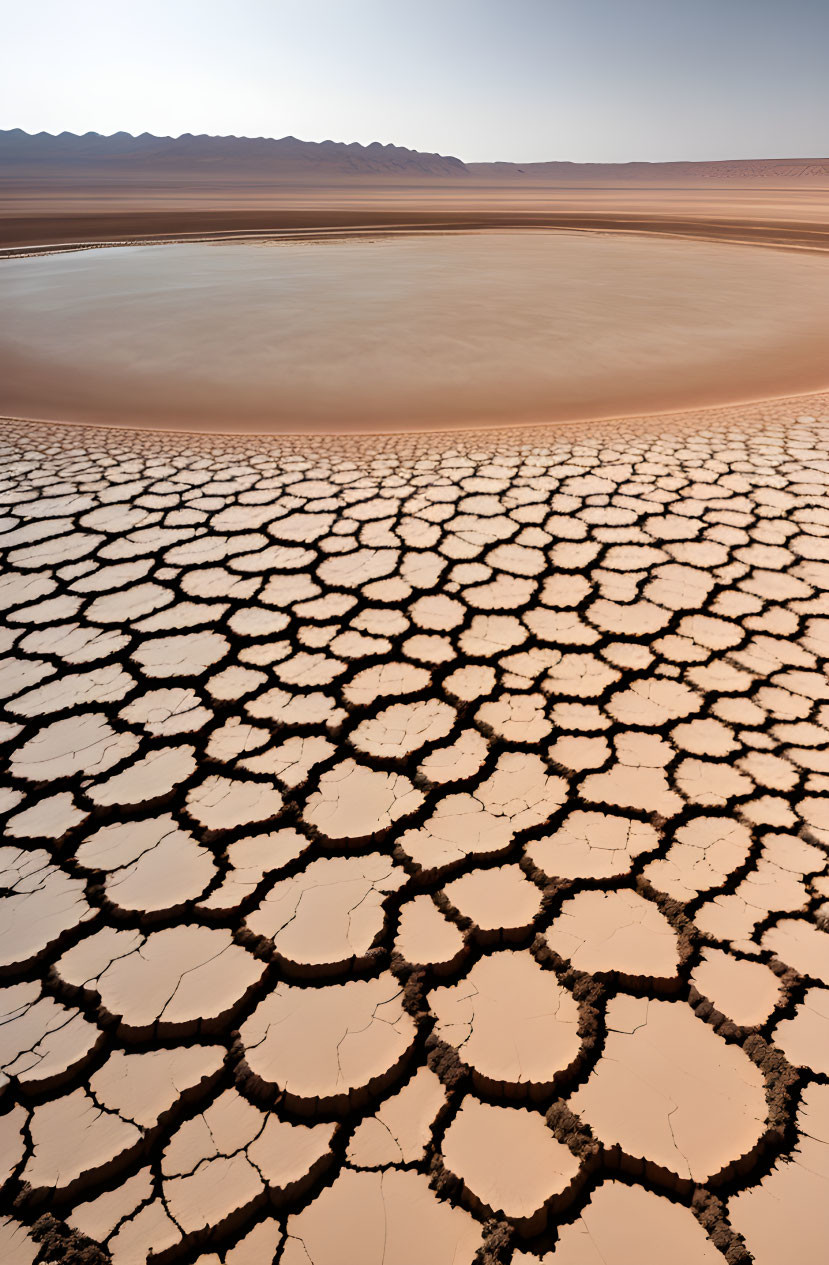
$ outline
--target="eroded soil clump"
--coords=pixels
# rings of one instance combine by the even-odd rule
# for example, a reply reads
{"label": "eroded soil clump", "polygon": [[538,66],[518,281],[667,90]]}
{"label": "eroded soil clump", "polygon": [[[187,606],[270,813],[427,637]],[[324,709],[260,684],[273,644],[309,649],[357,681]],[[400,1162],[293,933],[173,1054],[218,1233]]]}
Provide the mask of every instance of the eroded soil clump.
{"label": "eroded soil clump", "polygon": [[42,1261],[278,1265],[625,1265],[821,1261],[829,1227],[829,400],[816,397],[688,417],[547,430],[343,440],[162,435],[6,423],[0,454],[3,871],[0,896],[1,1256],[16,1265]]}

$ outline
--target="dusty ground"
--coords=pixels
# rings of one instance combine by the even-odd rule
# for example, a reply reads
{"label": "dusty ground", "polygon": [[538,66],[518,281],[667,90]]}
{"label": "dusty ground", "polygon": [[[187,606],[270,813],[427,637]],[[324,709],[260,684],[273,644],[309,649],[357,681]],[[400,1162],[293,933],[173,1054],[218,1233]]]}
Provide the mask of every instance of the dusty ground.
{"label": "dusty ground", "polygon": [[518,189],[493,183],[471,184],[463,189],[420,182],[383,187],[360,185],[331,187],[300,184],[272,189],[246,188],[233,180],[222,189],[170,179],[165,185],[81,186],[71,177],[62,186],[0,177],[0,253],[64,244],[187,238],[257,232],[303,234],[369,228],[454,228],[555,227],[644,232],[822,250],[829,248],[829,189],[782,184],[779,188],[702,186],[653,188],[630,186],[573,188],[541,183]]}
{"label": "dusty ground", "polygon": [[690,1265],[823,1261],[829,1225],[829,683],[829,396],[590,427],[342,440],[180,435],[5,424],[0,450],[5,753],[0,1059],[7,1077],[0,1111],[3,1261],[178,1260],[208,1265],[493,1265]]}

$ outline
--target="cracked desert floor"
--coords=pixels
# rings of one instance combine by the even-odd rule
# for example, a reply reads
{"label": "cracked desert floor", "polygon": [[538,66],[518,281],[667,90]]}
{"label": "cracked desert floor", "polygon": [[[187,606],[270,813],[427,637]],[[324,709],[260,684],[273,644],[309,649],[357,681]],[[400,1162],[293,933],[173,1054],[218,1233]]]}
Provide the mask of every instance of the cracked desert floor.
{"label": "cracked desert floor", "polygon": [[0,578],[4,844],[0,918],[1,1260],[238,1265],[819,1265],[829,1230],[829,395],[609,423],[386,437],[195,435],[6,422],[0,440]]}

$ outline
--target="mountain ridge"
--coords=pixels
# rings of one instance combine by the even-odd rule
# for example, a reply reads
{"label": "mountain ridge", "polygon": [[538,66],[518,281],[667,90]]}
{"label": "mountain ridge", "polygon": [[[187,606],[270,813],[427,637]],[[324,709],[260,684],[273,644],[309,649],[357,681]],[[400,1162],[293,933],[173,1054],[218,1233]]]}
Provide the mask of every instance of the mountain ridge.
{"label": "mountain ridge", "polygon": [[373,142],[368,145],[333,141],[311,142],[288,136],[281,138],[221,136],[186,133],[178,137],[158,137],[146,132],[137,136],[121,131],[108,136],[93,131],[80,135],[68,132],[28,134],[21,129],[0,131],[0,161],[36,165],[47,163],[115,167],[135,159],[151,160],[158,166],[189,164],[197,170],[221,160],[235,171],[267,173],[269,164],[279,164],[282,168],[301,167],[324,161],[330,170],[345,174],[374,174],[387,173],[463,176],[466,166],[457,158]]}
{"label": "mountain ridge", "polygon": [[678,160],[668,162],[580,163],[569,161],[464,163],[460,158],[377,142],[305,141],[290,135],[280,138],[221,136],[186,133],[176,137],[120,131],[109,135],[93,132],[29,133],[16,128],[0,131],[0,175],[16,179],[75,176],[80,180],[110,176],[119,180],[168,180],[173,177],[203,180],[215,177],[260,185],[287,183],[339,183],[370,178],[424,180],[505,185],[545,185],[561,187],[604,185],[693,184],[806,184],[829,187],[829,158]]}

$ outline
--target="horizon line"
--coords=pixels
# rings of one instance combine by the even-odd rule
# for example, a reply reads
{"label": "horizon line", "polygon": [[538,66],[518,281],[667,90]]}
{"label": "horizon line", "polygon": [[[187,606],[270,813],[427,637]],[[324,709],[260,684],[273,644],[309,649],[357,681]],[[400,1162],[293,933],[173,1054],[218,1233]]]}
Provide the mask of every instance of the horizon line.
{"label": "horizon line", "polygon": [[0,128],[0,134],[19,133],[30,138],[47,137],[54,139],[67,136],[83,139],[90,137],[113,139],[121,136],[136,140],[146,137],[157,140],[209,139],[220,140],[261,141],[275,143],[290,141],[305,145],[333,145],[338,147],[368,149],[375,148],[404,150],[409,153],[442,158],[460,163],[464,166],[499,165],[526,167],[553,163],[572,166],[606,166],[619,167],[639,165],[652,166],[675,164],[718,164],[740,162],[829,162],[829,155],[761,155],[695,159],[683,158],[609,160],[551,158],[524,160],[507,159],[465,160],[453,154],[443,154],[433,150],[417,149],[392,142],[339,141],[328,138],[320,141],[308,140],[289,134],[280,137],[238,135],[234,133],[200,133],[186,132],[162,135],[147,131],[136,133],[121,129],[111,133],[99,132],[91,129],[82,133],[64,129],[59,132],[49,132],[45,128],[33,133],[17,126],[9,128]]}

